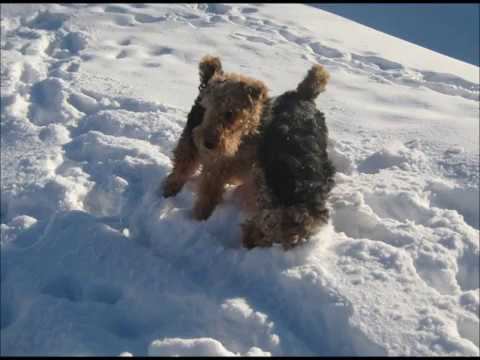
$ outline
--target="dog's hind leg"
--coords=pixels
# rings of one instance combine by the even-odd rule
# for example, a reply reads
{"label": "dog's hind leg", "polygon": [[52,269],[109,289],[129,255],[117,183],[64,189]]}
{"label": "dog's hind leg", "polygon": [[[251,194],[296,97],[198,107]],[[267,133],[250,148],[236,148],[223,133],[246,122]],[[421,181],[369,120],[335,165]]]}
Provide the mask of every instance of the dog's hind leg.
{"label": "dog's hind leg", "polygon": [[242,244],[249,249],[257,246],[262,247],[267,247],[272,246],[275,242],[281,244],[284,250],[290,249],[300,244],[316,232],[320,227],[328,222],[329,214],[328,209],[322,206],[317,209],[308,209],[303,206],[291,206],[287,207],[279,206],[274,206],[272,199],[272,195],[267,186],[263,170],[254,165],[252,172],[254,184],[256,191],[256,210],[252,217],[242,224],[243,232]]}
{"label": "dog's hind leg", "polygon": [[243,233],[242,242],[245,247],[249,249],[257,246],[262,247],[268,247],[272,245],[276,237],[278,237],[280,220],[279,216],[280,214],[279,209],[273,209],[271,195],[266,185],[264,173],[257,165],[254,165],[252,171],[253,182],[256,192],[255,196],[256,200],[255,212],[242,226]]}
{"label": "dog's hind leg", "polygon": [[312,235],[323,225],[328,224],[329,213],[328,209],[324,208],[313,212],[302,206],[295,207],[294,206],[281,209],[281,231],[280,242],[285,250],[292,248],[300,244],[305,240],[307,240]]}
{"label": "dog's hind leg", "polygon": [[243,235],[242,240],[243,246],[249,249],[256,247],[270,247],[274,242],[275,237],[278,236],[278,215],[276,210],[270,209],[260,209],[248,220],[242,224]]}

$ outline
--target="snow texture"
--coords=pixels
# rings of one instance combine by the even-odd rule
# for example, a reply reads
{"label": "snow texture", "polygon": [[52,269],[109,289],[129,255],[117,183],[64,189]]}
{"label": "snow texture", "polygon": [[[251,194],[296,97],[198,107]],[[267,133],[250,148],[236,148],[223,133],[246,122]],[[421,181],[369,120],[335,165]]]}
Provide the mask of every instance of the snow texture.
{"label": "snow texture", "polygon": [[[479,356],[479,68],[436,53],[315,8],[297,4],[118,4],[1,4],[1,355],[193,355],[216,356],[328,355]],[[316,104],[325,113],[330,133],[329,153],[339,173],[329,204],[332,210],[332,221],[305,245],[287,252],[277,247],[247,251],[241,247],[239,225],[245,217],[232,188],[207,222],[193,222],[190,213],[194,199],[191,182],[174,198],[164,199],[155,194],[159,184],[171,169],[172,152],[198,90],[197,63],[206,53],[221,56],[225,70],[239,72],[264,80],[273,96],[295,87],[313,63],[324,64],[332,76],[326,92],[320,95]]]}

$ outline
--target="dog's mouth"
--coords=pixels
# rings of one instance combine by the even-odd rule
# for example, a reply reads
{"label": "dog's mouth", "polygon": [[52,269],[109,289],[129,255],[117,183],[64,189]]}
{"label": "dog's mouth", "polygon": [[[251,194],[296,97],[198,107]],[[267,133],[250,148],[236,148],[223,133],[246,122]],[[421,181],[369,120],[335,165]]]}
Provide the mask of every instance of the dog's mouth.
{"label": "dog's mouth", "polygon": [[193,139],[195,144],[201,153],[206,154],[213,156],[217,154],[221,155],[222,151],[221,150],[222,147],[219,140],[213,138],[205,137],[200,129],[193,129]]}
{"label": "dog's mouth", "polygon": [[232,138],[228,137],[229,141],[225,141],[227,140],[221,136],[205,136],[204,132],[200,129],[193,129],[193,138],[194,142],[198,149],[200,153],[205,155],[209,157],[233,157],[237,152],[240,142],[236,138]]}
{"label": "dog's mouth", "polygon": [[220,143],[220,139],[219,138],[211,137],[205,137],[204,135],[203,140],[203,147],[209,150],[214,151],[218,148]]}

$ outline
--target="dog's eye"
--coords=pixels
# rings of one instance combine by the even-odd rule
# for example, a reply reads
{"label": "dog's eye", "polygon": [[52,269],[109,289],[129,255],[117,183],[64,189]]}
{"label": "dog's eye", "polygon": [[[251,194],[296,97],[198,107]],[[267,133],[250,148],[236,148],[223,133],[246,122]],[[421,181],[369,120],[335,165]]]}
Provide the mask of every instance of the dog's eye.
{"label": "dog's eye", "polygon": [[226,120],[231,121],[233,118],[233,112],[231,111],[226,111],[224,115]]}

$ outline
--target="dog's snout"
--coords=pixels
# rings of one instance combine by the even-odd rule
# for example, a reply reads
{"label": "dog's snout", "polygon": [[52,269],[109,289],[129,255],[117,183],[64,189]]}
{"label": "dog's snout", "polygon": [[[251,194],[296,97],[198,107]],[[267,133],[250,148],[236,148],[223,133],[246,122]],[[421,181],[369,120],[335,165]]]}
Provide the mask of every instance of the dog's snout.
{"label": "dog's snout", "polygon": [[210,139],[206,139],[204,142],[205,147],[210,150],[214,149],[216,147],[216,143]]}
{"label": "dog's snout", "polygon": [[209,130],[211,131],[206,131],[204,137],[204,145],[206,149],[212,150],[217,147],[217,146],[219,142],[219,134],[214,131],[213,131]]}

